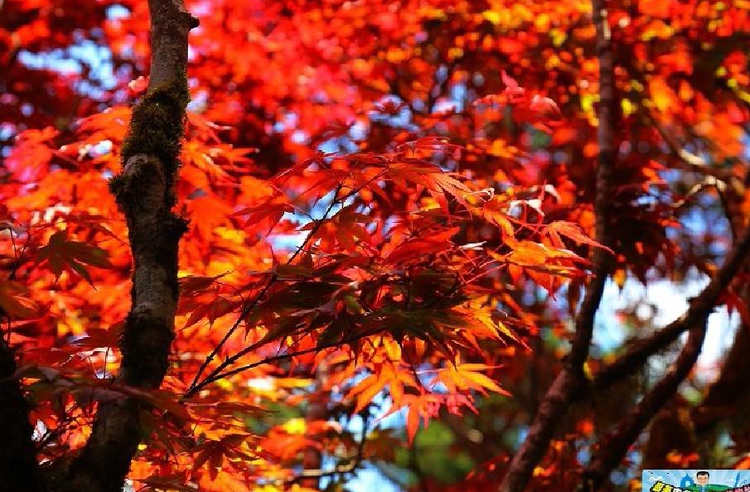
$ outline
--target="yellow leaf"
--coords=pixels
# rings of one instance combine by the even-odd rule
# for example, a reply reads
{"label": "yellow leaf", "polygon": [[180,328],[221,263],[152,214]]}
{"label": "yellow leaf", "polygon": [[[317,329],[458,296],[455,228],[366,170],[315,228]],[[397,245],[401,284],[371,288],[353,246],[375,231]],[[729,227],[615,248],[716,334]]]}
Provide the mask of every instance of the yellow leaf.
{"label": "yellow leaf", "polygon": [[482,17],[493,24],[496,25],[500,24],[500,23],[502,19],[500,13],[495,11],[489,10],[485,10],[487,11],[482,12]]}
{"label": "yellow leaf", "polygon": [[301,435],[305,434],[307,426],[305,420],[302,418],[292,418],[284,423],[281,427],[289,434]]}

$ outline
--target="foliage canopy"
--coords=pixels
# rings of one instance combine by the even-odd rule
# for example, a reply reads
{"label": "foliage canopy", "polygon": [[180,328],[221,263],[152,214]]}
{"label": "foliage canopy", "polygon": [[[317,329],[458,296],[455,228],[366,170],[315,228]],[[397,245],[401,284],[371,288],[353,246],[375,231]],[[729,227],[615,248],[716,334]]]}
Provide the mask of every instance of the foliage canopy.
{"label": "foliage canopy", "polygon": [[[185,98],[184,60],[158,57],[178,28],[148,21],[158,9],[180,7],[178,0],[0,0],[0,315],[2,325],[0,398],[11,403],[0,414],[0,426],[17,429],[3,437],[0,471],[16,456],[36,456],[40,482],[55,490],[95,458],[82,451],[103,408],[131,405],[137,434],[127,480],[136,490],[346,490],[361,469],[371,468],[404,490],[638,490],[633,471],[642,466],[750,466],[750,428],[738,410],[750,404],[739,375],[750,369],[750,319],[744,260],[750,246],[745,227],[750,209],[748,153],[750,2],[694,0],[446,0],[188,1],[184,35],[189,99]],[[711,380],[694,370],[709,316],[718,305],[737,315],[739,327]],[[172,349],[150,353],[153,322],[135,321],[148,297],[163,265],[166,284],[175,272],[180,288],[159,342]],[[683,290],[703,285],[684,314],[641,295],[612,316],[605,313],[616,292],[649,292],[638,287],[666,283]],[[158,205],[152,199],[153,178],[163,184]],[[678,320],[664,325],[664,311]]]}

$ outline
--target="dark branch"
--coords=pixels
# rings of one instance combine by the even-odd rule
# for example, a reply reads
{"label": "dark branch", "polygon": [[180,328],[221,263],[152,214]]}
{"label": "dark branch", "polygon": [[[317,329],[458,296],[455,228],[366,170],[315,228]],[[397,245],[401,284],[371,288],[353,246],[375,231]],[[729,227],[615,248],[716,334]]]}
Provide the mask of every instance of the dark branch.
{"label": "dark branch", "polygon": [[724,263],[701,293],[691,301],[689,309],[680,317],[648,338],[636,343],[622,356],[596,376],[589,388],[591,395],[606,389],[641,369],[649,357],[667,348],[685,331],[690,330],[688,341],[670,370],[605,439],[594,460],[585,471],[579,492],[592,492],[600,488],[611,471],[618,466],[630,446],[660,409],[674,396],[680,383],[687,377],[695,363],[702,347],[708,317],[714,310],[721,296],[738,273],[750,253],[750,228],[732,250]]}
{"label": "dark branch", "polygon": [[[35,449],[32,439],[33,429],[29,421],[28,407],[15,374],[17,368],[14,353],[1,335],[0,337],[0,403],[0,450],[0,480],[3,490],[10,492],[42,492],[46,490],[40,476]],[[0,319],[4,316],[0,309]]]}
{"label": "dark branch", "polygon": [[[588,284],[583,302],[575,323],[575,337],[565,366],[556,378],[543,399],[525,440],[513,458],[500,486],[500,492],[521,492],[526,486],[535,467],[544,456],[558,424],[576,394],[584,387],[586,380],[583,371],[583,365],[587,359],[593,333],[594,321],[612,265],[612,258],[606,249],[598,248],[594,252],[594,279]],[[611,181],[616,159],[614,123],[615,113],[613,59],[611,37],[604,0],[593,0],[593,16],[597,34],[597,50],[600,66],[600,92],[598,140],[599,149],[594,210],[596,217],[596,241],[605,246],[611,246],[610,217]]]}
{"label": "dark branch", "polygon": [[[695,434],[707,449],[716,437],[715,431],[718,424],[737,415],[736,409],[749,400],[745,388],[745,376],[750,370],[750,359],[746,356],[750,348],[750,321],[742,315],[741,323],[737,330],[733,343],[723,362],[719,376],[709,388],[704,400],[692,413]],[[745,223],[745,214],[742,209],[744,201],[746,185],[750,182],[750,166],[745,165],[745,177],[738,189],[730,188],[724,199],[725,214],[732,227],[733,236],[736,242],[740,231],[747,230]],[[750,285],[736,285],[736,292],[743,304],[750,305]],[[747,260],[742,267],[740,274],[747,274],[750,268]]]}
{"label": "dark branch", "polygon": [[730,253],[725,262],[702,292],[696,297],[691,300],[689,309],[676,320],[656,332],[649,337],[635,343],[619,358],[596,375],[591,386],[592,391],[605,389],[638,371],[651,356],[663,350],[676,341],[679,336],[692,327],[702,324],[703,320],[713,311],[721,295],[726,289],[739,271],[750,252],[750,230],[748,230]]}
{"label": "dark branch", "polygon": [[[702,443],[712,440],[712,433],[720,422],[726,419],[745,417],[736,411],[750,398],[746,392],[747,384],[746,378],[750,370],[750,328],[744,319],[737,329],[733,343],[723,362],[719,376],[709,389],[702,403],[692,411],[692,417],[695,434]],[[748,297],[746,292],[742,301],[747,303]]]}
{"label": "dark branch", "polygon": [[594,459],[584,472],[578,492],[594,492],[602,486],[613,469],[618,466],[631,445],[660,409],[674,396],[680,384],[688,376],[696,361],[701,351],[706,331],[706,322],[708,316],[707,312],[701,323],[692,327],[687,341],[676,361],[667,373],[655,386],[617,426],[611,433],[602,440],[603,443],[594,455]]}

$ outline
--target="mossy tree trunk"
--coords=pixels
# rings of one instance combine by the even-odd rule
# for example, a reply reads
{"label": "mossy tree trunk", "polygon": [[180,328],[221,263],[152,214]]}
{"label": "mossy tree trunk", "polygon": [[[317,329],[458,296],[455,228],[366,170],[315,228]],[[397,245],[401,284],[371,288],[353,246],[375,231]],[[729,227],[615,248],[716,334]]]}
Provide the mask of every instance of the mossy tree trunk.
{"label": "mossy tree trunk", "polygon": [[[187,104],[189,100],[186,73],[189,30],[197,26],[197,20],[186,11],[183,0],[149,0],[152,45],[151,76],[147,94],[134,109],[129,134],[122,152],[123,171],[111,181],[111,189],[127,221],[134,264],[131,295],[131,309],[127,317],[121,342],[122,362],[115,384],[148,389],[158,388],[166,374],[174,328],[174,320],[178,297],[178,244],[186,229],[186,222],[172,213],[175,202],[174,183],[176,177]],[[60,489],[93,492],[120,492],[142,436],[139,415],[141,405],[138,400],[122,396],[100,402],[92,433],[80,455],[71,463]]]}

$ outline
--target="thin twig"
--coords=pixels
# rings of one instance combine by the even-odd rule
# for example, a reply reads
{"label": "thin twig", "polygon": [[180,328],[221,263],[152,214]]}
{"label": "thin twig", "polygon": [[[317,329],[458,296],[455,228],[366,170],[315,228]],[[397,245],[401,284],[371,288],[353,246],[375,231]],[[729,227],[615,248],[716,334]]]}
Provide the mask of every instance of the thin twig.
{"label": "thin twig", "polygon": [[[199,368],[186,394],[186,395],[194,394],[193,388],[197,385],[200,378],[207,367],[213,360],[231,336],[238,328],[242,322],[258,304],[278,279],[278,273],[274,272],[259,293],[254,297],[253,301],[244,306],[236,320],[216,346],[212,350]],[[320,228],[333,208],[338,202],[337,197],[342,185],[340,183],[334,193],[334,197],[321,218],[315,221],[314,225],[301,244],[290,258],[284,263],[288,265],[294,260],[305,247]],[[260,342],[247,347],[236,354],[228,358],[209,374],[209,377],[219,372],[232,363],[244,355],[258,348],[262,344]],[[260,340],[264,343],[271,340]]]}
{"label": "thin twig", "polygon": [[716,179],[726,183],[735,177],[731,172],[726,170],[713,168],[705,159],[689,151],[679,144],[651,115],[645,115],[645,119],[656,129],[673,154],[677,157],[683,169],[693,172],[714,177]]}
{"label": "thin twig", "polygon": [[[261,299],[278,279],[277,273],[273,273],[269,281],[251,303],[243,308],[237,319],[218,344],[214,347],[209,355],[200,367],[184,396],[188,397],[194,394],[199,386],[202,388],[206,385],[199,383],[200,377],[210,363],[226,343],[230,336],[234,333],[241,323],[257,305]],[[349,199],[380,178],[385,174],[385,169],[375,175],[357,188],[352,188],[350,192],[341,198],[337,198],[344,186],[343,180],[335,189],[334,197],[321,218],[316,221],[313,227],[300,245],[285,263],[290,264],[302,251],[319,230],[337,204],[343,204]],[[224,369],[235,362],[240,358],[272,340],[266,339],[252,345],[229,357],[208,374],[207,378],[217,375]]]}
{"label": "thin twig", "polygon": [[[268,282],[254,300],[243,308],[237,319],[227,332],[219,343],[214,347],[209,355],[201,365],[188,390],[190,394],[194,393],[192,390],[197,383],[200,377],[208,365],[213,360],[232,334],[236,331],[242,321],[255,307],[261,299],[278,279],[278,275],[274,272]],[[339,200],[337,197],[343,187],[343,182],[339,184],[336,188],[331,202],[321,218],[316,220],[314,225],[301,244],[284,264],[291,264],[302,251],[327,219],[328,215],[338,203],[344,203],[351,197],[358,193],[367,186],[381,177],[384,172],[380,172],[356,189],[352,188],[351,192],[347,194]],[[229,359],[224,361],[222,369],[244,355],[260,346],[256,344],[241,351],[241,354],[236,354],[231,362],[226,363]],[[212,371],[212,375],[217,371]],[[271,341],[267,340],[263,343]]]}
{"label": "thin twig", "polygon": [[212,373],[212,374],[186,392],[185,399],[199,391],[204,387],[214,382],[245,371],[264,365],[277,362],[299,356],[305,355],[340,346],[345,344],[354,342],[386,330],[386,328],[377,328],[354,336],[303,350],[268,357],[258,361],[223,372]]}

